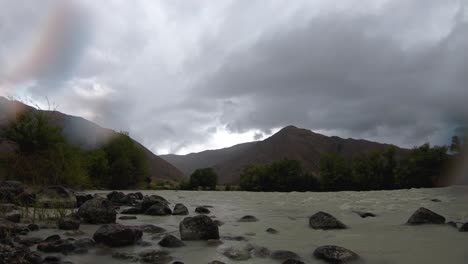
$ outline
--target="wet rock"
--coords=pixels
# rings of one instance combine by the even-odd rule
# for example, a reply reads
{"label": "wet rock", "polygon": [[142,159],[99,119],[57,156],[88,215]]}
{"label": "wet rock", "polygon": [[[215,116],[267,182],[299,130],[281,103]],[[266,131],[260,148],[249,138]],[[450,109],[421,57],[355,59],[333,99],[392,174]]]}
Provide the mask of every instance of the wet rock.
{"label": "wet rock", "polygon": [[271,251],[268,248],[259,246],[249,245],[248,244],[247,248],[250,252],[251,255],[258,258],[266,258],[270,256],[271,255]]}
{"label": "wet rock", "polygon": [[348,228],[341,222],[330,214],[323,212],[319,212],[310,217],[309,222],[309,226],[314,229],[320,229],[324,230],[335,229],[344,229]]}
{"label": "wet rock", "polygon": [[61,219],[57,222],[58,229],[63,230],[78,230],[80,226],[80,220],[74,217],[69,216]]}
{"label": "wet rock", "polygon": [[138,228],[116,224],[108,224],[100,227],[94,234],[93,239],[99,244],[103,244],[112,247],[117,247],[130,245],[134,244],[141,239],[143,232]]}
{"label": "wet rock", "polygon": [[27,261],[31,264],[39,264],[43,262],[43,259],[40,253],[36,251],[30,251],[32,252],[28,252],[25,256],[24,259]]}
{"label": "wet rock", "polygon": [[258,220],[255,216],[247,215],[245,216],[244,216],[237,221],[239,222],[257,222]]}
{"label": "wet rock", "polygon": [[247,260],[251,258],[249,251],[246,249],[241,249],[229,248],[225,250],[224,249],[223,255],[232,260],[239,261],[243,261]]}
{"label": "wet rock", "polygon": [[145,215],[160,216],[171,215],[172,213],[171,209],[169,208],[167,203],[161,202],[159,201],[155,203],[149,208],[145,211]]}
{"label": "wet rock", "polygon": [[29,231],[26,226],[16,224],[8,221],[0,221],[0,239],[4,239],[4,238],[21,234],[26,235]]}
{"label": "wet rock", "polygon": [[226,264],[226,263],[219,261],[212,261],[207,264]]}
{"label": "wet rock", "polygon": [[156,195],[152,195],[150,196],[144,197],[141,204],[141,210],[144,212],[149,209],[153,205],[158,203],[169,204],[167,200],[164,198],[160,196]]}
{"label": "wet rock", "polygon": [[136,227],[143,231],[144,233],[157,234],[162,233],[167,231],[163,228],[156,226],[157,225],[145,224],[147,225],[142,225],[138,227]]}
{"label": "wet rock", "polygon": [[184,245],[186,244],[176,237],[172,235],[165,235],[162,239],[158,244],[163,247],[174,248],[181,247],[186,246]]}
{"label": "wet rock", "polygon": [[326,262],[329,263],[337,264],[342,263],[349,263],[355,261],[359,259],[358,255],[352,251],[342,247],[331,245],[325,245],[327,246],[322,246],[318,248],[314,251],[313,256]]}
{"label": "wet rock", "polygon": [[464,223],[459,229],[460,232],[468,232],[468,223]]}
{"label": "wet rock", "polygon": [[446,224],[454,228],[458,229],[457,223],[452,221],[448,222]]}
{"label": "wet rock", "polygon": [[72,230],[70,231],[64,232],[64,235],[70,237],[77,237],[85,235],[85,233],[83,231],[79,230]]}
{"label": "wet rock", "polygon": [[214,222],[218,227],[224,225],[224,222],[223,222],[219,220],[213,220]]}
{"label": "wet rock", "polygon": [[28,205],[26,206],[34,205],[36,202],[37,201],[36,194],[26,191],[25,191],[17,195],[15,199],[18,204],[24,206]]}
{"label": "wet rock", "polygon": [[137,262],[139,261],[139,257],[135,254],[132,253],[116,252],[114,254],[113,252],[112,258],[118,259],[120,260],[124,260],[130,262]]}
{"label": "wet rock", "polygon": [[362,218],[372,217],[376,217],[376,215],[372,213],[368,212],[358,211],[352,211],[358,215]]}
{"label": "wet rock", "polygon": [[9,213],[5,215],[5,219],[11,222],[15,223],[19,223],[21,220],[21,214],[17,213]]}
{"label": "wet rock", "polygon": [[107,199],[108,199],[112,202],[117,205],[126,205],[130,204],[130,200],[128,196],[127,196],[122,192],[113,191],[107,195]]}
{"label": "wet rock", "polygon": [[279,232],[275,229],[273,228],[270,228],[266,229],[266,232],[272,234],[276,234]]}
{"label": "wet rock", "polygon": [[215,239],[211,239],[206,241],[207,246],[218,246],[223,244],[224,243],[220,240]]}
{"label": "wet rock", "polygon": [[17,263],[25,263],[21,261],[28,252],[29,254],[29,250],[27,247],[23,246],[19,246],[3,244],[0,244],[0,263],[4,264]]}
{"label": "wet rock", "polygon": [[72,262],[66,261],[62,261],[62,259],[60,257],[56,256],[46,256],[43,261],[42,264],[72,264]]}
{"label": "wet rock", "polygon": [[81,239],[77,239],[74,243],[76,247],[81,248],[86,248],[88,249],[93,248],[96,244],[96,243],[93,239],[89,238],[79,238]]}
{"label": "wet rock", "polygon": [[169,254],[169,252],[164,250],[151,250],[153,251],[149,251],[143,252],[139,254],[140,260],[140,262],[147,263],[152,263],[156,264],[163,263],[167,263],[172,260],[172,258]]}
{"label": "wet rock", "polygon": [[1,182],[0,183],[0,192],[3,193],[7,192],[17,195],[23,192],[24,192],[24,186],[21,182],[17,181],[3,181]]}
{"label": "wet rock", "polygon": [[14,240],[14,242],[25,246],[30,247],[34,245],[36,245],[42,242],[43,240],[43,239],[36,237],[15,237]]}
{"label": "wet rock", "polygon": [[48,186],[40,190],[37,194],[37,206],[45,208],[75,208],[77,204],[77,200],[75,194],[70,190],[62,186]]}
{"label": "wet rock", "polygon": [[212,219],[207,216],[203,215],[199,215],[194,217],[187,217],[180,223],[179,228],[180,234],[182,240],[202,240],[215,239],[219,239],[219,231],[218,226],[214,223]]}
{"label": "wet rock", "polygon": [[138,218],[135,216],[122,216],[118,218],[120,219],[118,220],[134,220]]}
{"label": "wet rock", "polygon": [[61,253],[66,254],[72,252],[77,248],[74,244],[74,240],[72,239],[63,239],[59,236],[58,235],[54,235],[47,238],[37,245],[37,249],[40,251],[48,253]]}
{"label": "wet rock", "polygon": [[82,205],[87,201],[92,200],[94,197],[90,194],[76,194],[77,204],[78,209]]}
{"label": "wet rock", "polygon": [[443,202],[439,199],[435,198],[430,200],[433,202]]}
{"label": "wet rock", "polygon": [[172,214],[175,215],[188,215],[189,213],[189,212],[186,206],[180,203],[176,204],[175,206]]}
{"label": "wet rock", "polygon": [[276,250],[272,252],[270,256],[272,259],[279,260],[295,259],[299,259],[300,257],[295,253],[291,251],[285,250]]}
{"label": "wet rock", "polygon": [[135,193],[130,193],[127,195],[130,199],[135,200],[142,200],[144,197],[142,193],[141,192],[137,192]]}
{"label": "wet rock", "polygon": [[135,244],[141,247],[148,247],[152,246],[152,243],[148,241],[139,240],[141,241],[139,241]]}
{"label": "wet rock", "polygon": [[233,241],[248,241],[248,239],[243,236],[222,236],[221,238],[222,240]]}
{"label": "wet rock", "polygon": [[11,192],[7,191],[4,191],[0,192],[0,202],[3,203],[16,203],[15,195]]}
{"label": "wet rock", "polygon": [[27,228],[31,231],[38,231],[40,229],[38,225],[36,224],[31,224],[27,225]]}
{"label": "wet rock", "polygon": [[129,207],[131,208],[124,209],[121,213],[121,214],[132,215],[141,214],[142,212],[141,208],[135,207]]}
{"label": "wet rock", "polygon": [[79,217],[83,219],[85,223],[92,224],[104,224],[113,223],[116,221],[116,217],[117,213],[112,202],[110,200],[97,197],[93,199],[85,202],[79,209],[77,213]]}
{"label": "wet rock", "polygon": [[195,210],[196,213],[201,214],[209,214],[210,212],[210,210],[208,208],[204,207],[197,207]]}
{"label": "wet rock", "polygon": [[293,259],[288,259],[284,261],[283,260],[282,264],[305,264],[305,263],[299,260]]}
{"label": "wet rock", "polygon": [[408,219],[407,224],[411,225],[430,224],[445,224],[445,217],[444,217],[425,208],[422,207],[418,209],[418,210],[414,212],[412,216]]}

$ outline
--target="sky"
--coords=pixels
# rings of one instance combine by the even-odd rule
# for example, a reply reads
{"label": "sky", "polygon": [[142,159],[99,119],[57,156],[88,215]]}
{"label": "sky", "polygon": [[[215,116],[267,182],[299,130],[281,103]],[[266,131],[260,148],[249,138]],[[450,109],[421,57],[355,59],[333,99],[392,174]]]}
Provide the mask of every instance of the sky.
{"label": "sky", "polygon": [[44,109],[52,107],[64,113],[81,116],[116,131],[125,131],[157,154],[174,153],[181,154],[230,146],[238,143],[264,139],[288,124],[325,134],[351,138],[361,138],[411,147],[425,143],[444,144],[458,131],[463,130],[468,119],[468,51],[468,0],[248,0],[164,0],[114,1],[0,0],[0,94],[35,104]]}

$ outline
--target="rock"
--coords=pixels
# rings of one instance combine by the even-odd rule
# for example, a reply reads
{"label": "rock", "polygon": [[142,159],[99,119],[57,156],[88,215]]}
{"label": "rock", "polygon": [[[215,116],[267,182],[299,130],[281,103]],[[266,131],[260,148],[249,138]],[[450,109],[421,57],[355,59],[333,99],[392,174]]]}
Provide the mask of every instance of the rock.
{"label": "rock", "polygon": [[212,261],[207,264],[226,264],[226,263],[219,261]]}
{"label": "rock", "polygon": [[279,232],[277,230],[272,228],[268,228],[267,230],[266,228],[266,232],[272,234],[276,234]]}
{"label": "rock", "polygon": [[43,240],[43,239],[36,237],[15,237],[14,240],[14,242],[25,246],[30,247],[37,244],[41,243]]}
{"label": "rock", "polygon": [[219,231],[218,226],[214,223],[212,219],[207,216],[203,215],[199,215],[194,217],[187,217],[183,219],[179,226],[180,235],[182,240],[202,240],[215,239],[219,239]]}
{"label": "rock", "polygon": [[0,213],[1,215],[12,212],[13,211],[18,209],[16,205],[14,204],[0,204]]}
{"label": "rock", "polygon": [[152,263],[156,264],[163,263],[167,263],[172,260],[172,257],[170,256],[168,251],[162,250],[152,250],[150,251],[142,252],[139,254],[140,260],[140,262],[147,263]]}
{"label": "rock", "polygon": [[29,253],[29,251],[28,247],[16,245],[0,244],[0,263],[5,264],[13,264],[26,263],[21,260],[23,259],[25,255]]}
{"label": "rock", "polygon": [[8,221],[1,221],[0,219],[0,240],[9,237],[17,235],[26,235],[29,231],[26,226],[16,224]]}
{"label": "rock", "polygon": [[106,224],[115,222],[117,213],[112,202],[110,200],[97,197],[93,199],[85,202],[79,209],[77,213],[79,217],[81,217],[86,223],[91,224]]}
{"label": "rock", "polygon": [[57,235],[55,235],[47,238],[37,245],[37,249],[40,251],[48,253],[61,253],[66,254],[72,252],[77,248],[74,244],[74,240],[72,239],[61,239],[61,237]]}
{"label": "rock", "polygon": [[348,227],[331,215],[327,213],[323,212],[319,212],[310,217],[309,222],[309,226],[314,229],[320,229],[324,230],[335,229],[345,229]]}
{"label": "rock", "polygon": [[249,251],[245,249],[241,249],[227,248],[223,253],[223,255],[230,259],[237,261],[244,261],[250,259],[251,256],[250,255]]}
{"label": "rock", "polygon": [[185,245],[186,244],[176,237],[172,235],[168,234],[167,236],[166,234],[158,244],[163,247],[173,248],[185,246]]}
{"label": "rock", "polygon": [[112,258],[118,259],[120,260],[124,260],[130,262],[137,262],[139,261],[139,257],[136,254],[130,253],[115,252],[114,254],[113,252]]}
{"label": "rock", "polygon": [[300,257],[295,253],[291,251],[285,250],[276,250],[272,252],[270,256],[272,259],[279,260],[295,259],[299,259]]}
{"label": "rock", "polygon": [[130,199],[137,200],[142,200],[144,197],[142,193],[141,192],[137,192],[135,193],[130,193],[127,195]]}
{"label": "rock", "polygon": [[26,227],[31,231],[38,231],[40,229],[38,225],[36,224],[30,224]]}
{"label": "rock", "polygon": [[215,239],[211,239],[206,241],[207,246],[218,246],[223,244],[224,243],[220,240]]}
{"label": "rock", "polygon": [[247,215],[245,216],[244,216],[237,221],[239,222],[257,222],[258,220],[255,216]]}
{"label": "rock", "polygon": [[78,230],[80,226],[80,220],[76,218],[68,216],[61,219],[57,222],[58,229],[63,230]]}
{"label": "rock", "polygon": [[435,198],[430,200],[433,202],[443,202],[439,199]]}
{"label": "rock", "polygon": [[148,224],[146,225],[142,225],[138,227],[136,227],[143,231],[142,232],[146,233],[155,234],[166,232],[166,230],[165,229],[154,225]]}
{"label": "rock", "polygon": [[0,192],[3,193],[7,192],[17,195],[23,192],[24,192],[24,186],[21,182],[17,181],[2,181],[4,182],[0,182]]}
{"label": "rock", "polygon": [[76,194],[77,204],[78,209],[82,205],[87,201],[92,200],[94,197],[90,194]]}
{"label": "rock", "polygon": [[162,202],[158,201],[159,202],[154,203],[151,207],[146,210],[145,213],[147,215],[160,216],[171,215],[172,213],[171,209],[169,208],[167,203]]}
{"label": "rock", "polygon": [[5,215],[5,219],[11,222],[15,223],[19,223],[21,220],[21,214],[17,213],[9,213]]}
{"label": "rock", "polygon": [[454,228],[458,229],[457,223],[452,221],[448,222],[446,224]]}
{"label": "rock", "polygon": [[129,199],[128,198],[123,192],[113,191],[111,193],[107,194],[107,198],[115,204],[121,205],[125,205],[128,204]]}
{"label": "rock", "polygon": [[64,187],[60,186],[51,186],[41,189],[37,194],[37,206],[45,208],[75,208],[77,203],[76,197],[72,191]]}
{"label": "rock", "polygon": [[88,248],[86,249],[93,248],[96,244],[96,243],[93,239],[89,238],[79,238],[81,239],[77,239],[74,243],[76,247],[83,248]]}
{"label": "rock", "polygon": [[352,211],[357,214],[362,218],[372,217],[376,217],[376,215],[372,213],[368,212],[356,211]]}
{"label": "rock", "polygon": [[360,258],[359,257],[358,255],[352,251],[342,247],[331,245],[325,245],[327,246],[322,246],[318,248],[314,251],[313,256],[328,263],[338,264],[341,263],[347,263],[351,262],[356,261]]}
{"label": "rock", "polygon": [[135,207],[129,207],[131,208],[124,209],[121,213],[121,214],[132,215],[141,214],[142,212],[141,208]]}
{"label": "rock", "polygon": [[180,203],[176,204],[173,210],[172,214],[175,215],[188,215],[189,213],[189,212],[186,206]]}
{"label": "rock", "polygon": [[42,257],[40,253],[36,251],[32,251],[28,253],[27,253],[24,258],[27,261],[31,264],[38,264],[43,263],[43,261]]}
{"label": "rock", "polygon": [[268,248],[264,247],[249,245],[248,244],[247,248],[250,252],[252,256],[259,258],[266,258],[270,256],[271,254],[270,250]]}
{"label": "rock", "polygon": [[464,223],[459,229],[460,232],[468,232],[468,223]]}
{"label": "rock", "polygon": [[444,217],[425,208],[422,207],[418,209],[418,210],[414,212],[412,216],[408,219],[407,224],[411,225],[430,224],[445,224],[445,217]]}
{"label": "rock", "polygon": [[205,207],[197,207],[195,210],[196,213],[201,214],[209,214],[210,212],[210,210]]}
{"label": "rock", "polygon": [[135,216],[122,216],[117,219],[122,220],[134,220],[138,218]]}
{"label": "rock", "polygon": [[155,204],[160,203],[162,203],[169,204],[167,200],[160,196],[156,195],[152,195],[150,196],[144,197],[141,204],[141,210],[144,212],[148,209]]}
{"label": "rock", "polygon": [[137,242],[136,245],[142,247],[148,247],[152,246],[152,243],[148,241],[145,241],[141,240]]}
{"label": "rock", "polygon": [[112,247],[116,247],[132,245],[141,239],[143,232],[138,228],[116,224],[108,224],[100,227],[94,234],[93,238],[97,243],[106,245]]}
{"label": "rock", "polygon": [[80,230],[73,230],[65,232],[62,234],[68,237],[79,237],[85,235],[86,233]]}
{"label": "rock", "polygon": [[288,259],[283,262],[281,263],[284,264],[305,264],[305,263],[299,260],[293,259]]}
{"label": "rock", "polygon": [[233,241],[248,241],[248,239],[243,236],[222,236],[221,238],[222,240]]}
{"label": "rock", "polygon": [[17,195],[15,199],[18,204],[24,206],[30,206],[36,204],[37,198],[36,199],[36,194],[25,191]]}
{"label": "rock", "polygon": [[224,222],[223,222],[219,220],[214,220],[214,222],[218,227],[224,225]]}

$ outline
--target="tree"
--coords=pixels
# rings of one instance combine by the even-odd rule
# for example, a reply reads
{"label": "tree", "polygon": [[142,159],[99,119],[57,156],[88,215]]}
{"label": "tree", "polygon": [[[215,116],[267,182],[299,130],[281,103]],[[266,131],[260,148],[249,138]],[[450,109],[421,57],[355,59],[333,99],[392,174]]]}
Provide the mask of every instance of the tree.
{"label": "tree", "polygon": [[218,177],[216,173],[213,168],[201,168],[203,169],[198,169],[194,171],[190,177],[190,185],[191,189],[196,189],[201,188],[205,189],[214,190],[216,189],[217,181]]}
{"label": "tree", "polygon": [[354,183],[352,178],[352,174],[351,170],[346,162],[343,157],[339,156],[338,154],[330,153],[321,156],[320,161],[320,171],[321,183],[323,190],[331,191],[350,190],[354,189]]}

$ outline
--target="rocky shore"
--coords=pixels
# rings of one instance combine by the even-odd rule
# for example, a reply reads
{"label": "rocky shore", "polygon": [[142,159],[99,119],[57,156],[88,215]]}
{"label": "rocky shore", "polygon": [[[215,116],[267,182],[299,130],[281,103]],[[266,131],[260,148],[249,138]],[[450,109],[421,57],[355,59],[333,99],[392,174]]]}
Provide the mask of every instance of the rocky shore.
{"label": "rocky shore", "polygon": [[[212,214],[210,206],[201,205],[190,211],[187,206],[179,201],[171,201],[157,194],[145,195],[141,192],[127,193],[113,191],[104,195],[100,194],[78,193],[61,186],[49,186],[33,192],[28,190],[19,182],[8,181],[0,183],[0,264],[7,263],[70,263],[69,256],[90,254],[89,251],[100,251],[117,260],[125,262],[155,263],[184,263],[170,254],[179,248],[190,247],[189,241],[201,241],[208,247],[219,247],[223,256],[232,261],[243,261],[251,259],[269,259],[273,262],[286,264],[301,263],[319,259],[328,263],[359,263],[366,260],[366,255],[338,245],[320,245],[310,249],[310,256],[308,260],[289,250],[272,250],[266,247],[249,243],[249,239],[245,235],[234,236],[223,233],[222,222]],[[422,225],[448,225],[461,232],[468,232],[468,223],[449,221],[443,216],[422,206],[414,212],[403,225],[409,226]],[[353,228],[327,212],[319,211],[308,217],[308,228],[331,233]],[[165,228],[155,225],[126,225],[117,222],[137,219],[141,216],[158,218],[173,215],[183,217],[176,232],[167,232]],[[239,215],[236,223],[247,225],[263,221],[254,215]],[[125,246],[137,246],[145,249],[136,253],[125,253],[117,249]],[[97,226],[93,235],[88,237],[80,230],[83,225]],[[379,217],[372,212],[354,211],[357,217]],[[227,241],[241,241],[244,246],[234,247],[221,247]],[[265,225],[265,233],[275,236],[279,231]],[[36,237],[34,233],[46,230],[51,234],[44,238]],[[157,246],[143,239],[144,234],[149,234]],[[213,261],[209,263],[224,263],[220,261]],[[58,229],[62,235],[55,234]]]}

